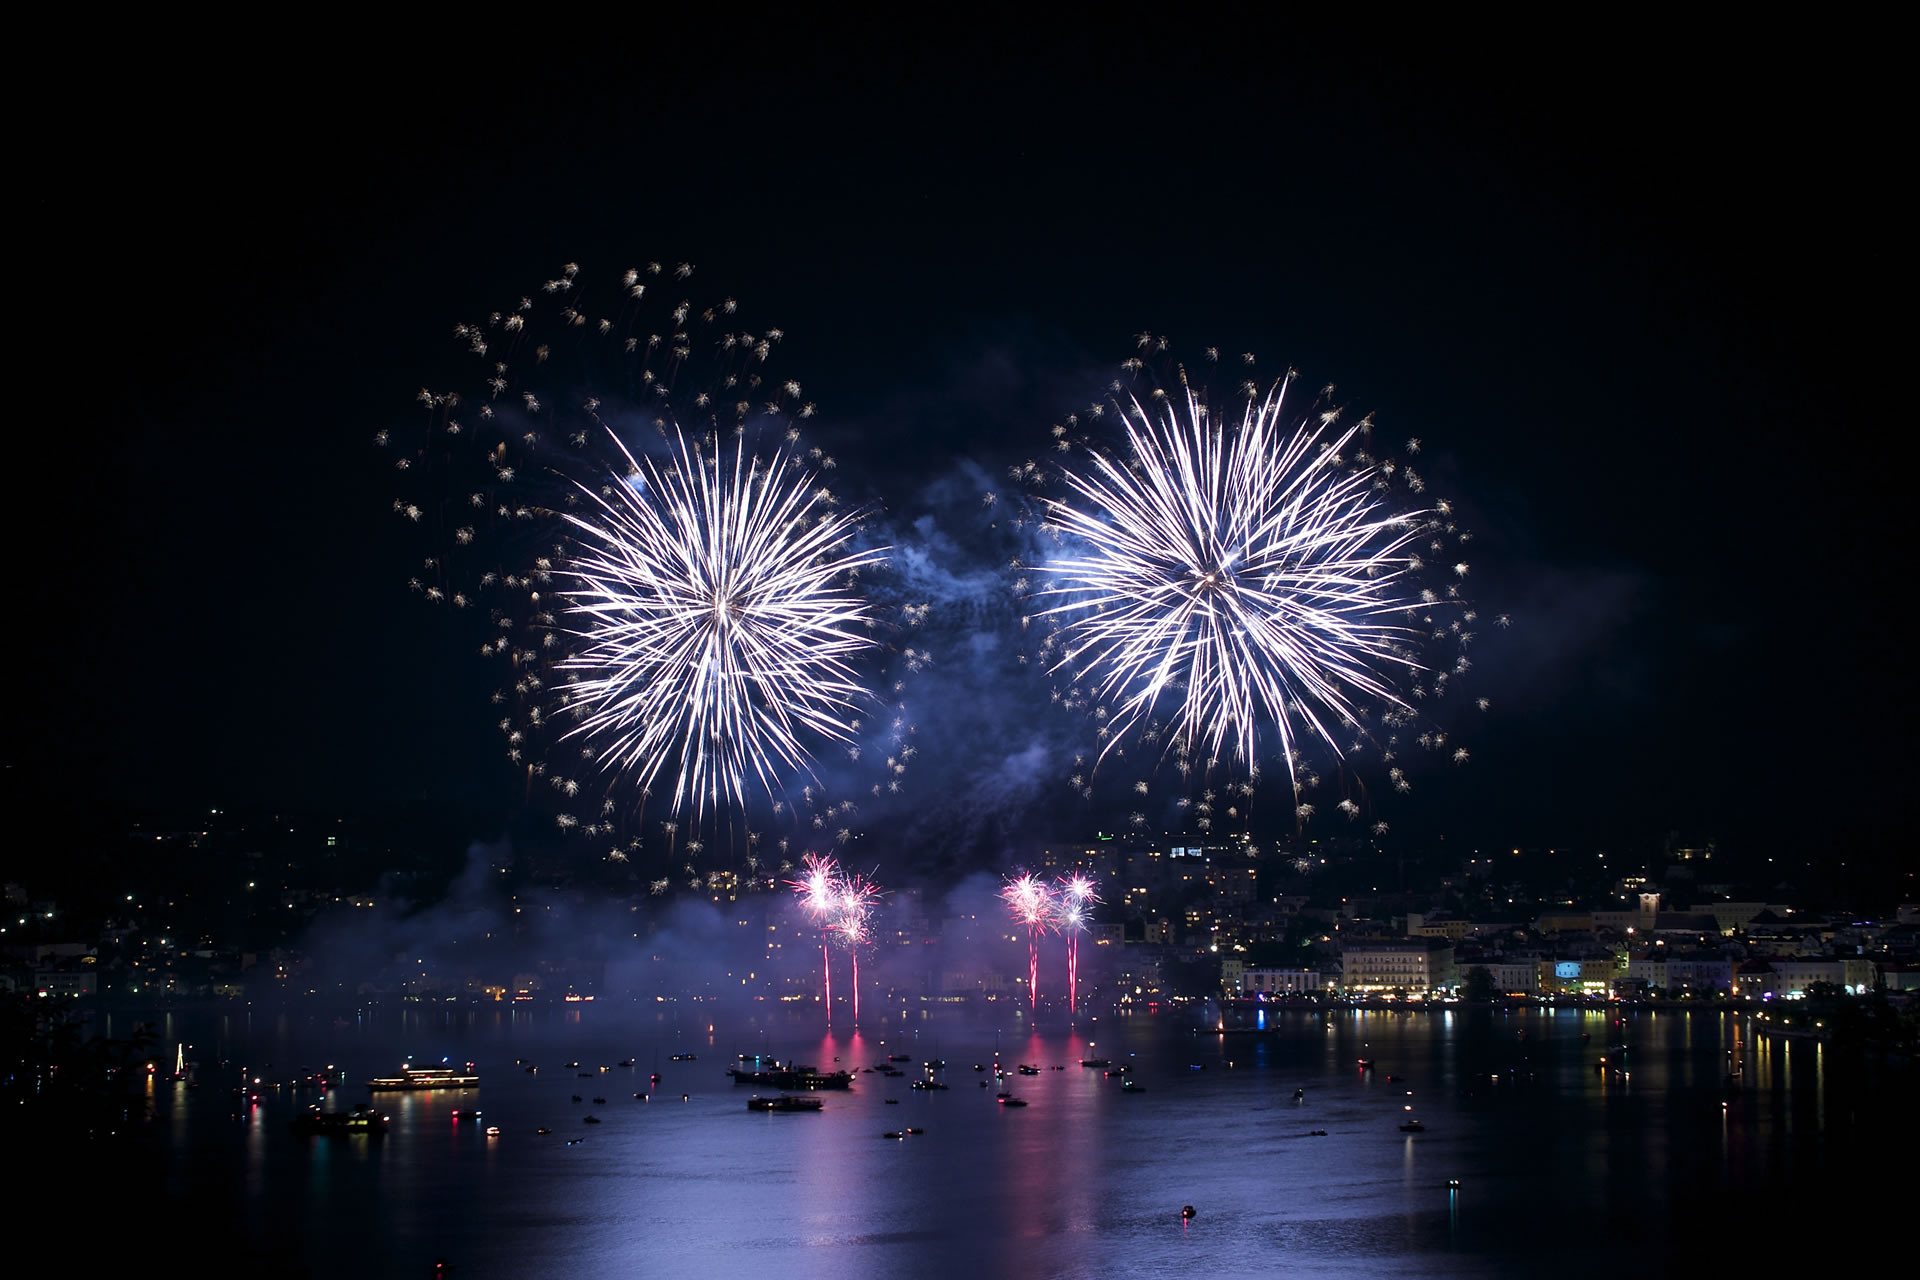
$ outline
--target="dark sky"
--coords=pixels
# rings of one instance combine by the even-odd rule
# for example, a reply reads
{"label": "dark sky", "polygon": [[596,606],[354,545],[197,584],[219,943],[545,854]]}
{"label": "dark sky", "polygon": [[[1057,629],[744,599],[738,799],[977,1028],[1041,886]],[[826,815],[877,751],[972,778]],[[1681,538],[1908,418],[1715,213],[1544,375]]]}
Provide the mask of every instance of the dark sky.
{"label": "dark sky", "polygon": [[465,641],[416,608],[387,535],[385,478],[366,443],[404,413],[455,321],[499,305],[571,261],[607,271],[650,258],[684,260],[779,323],[854,487],[911,522],[926,487],[970,460],[997,474],[1081,398],[1072,380],[1123,360],[1137,331],[1273,354],[1413,436],[1475,521],[1476,597],[1518,622],[1483,674],[1495,708],[1470,771],[1424,791],[1407,831],[1502,841],[1655,843],[1664,832],[1795,850],[1846,845],[1904,858],[1912,803],[1896,735],[1912,702],[1901,637],[1904,415],[1890,389],[1907,254],[1895,231],[1893,92],[1861,35],[1426,30],[1376,46],[1347,32],[1183,28],[1166,12],[1074,30],[684,29],[540,53],[504,32],[486,46],[381,52],[319,44],[230,62],[192,53],[116,58],[90,68],[83,115],[49,104],[15,190],[29,226],[10,312],[34,357],[14,367],[27,467],[16,503],[15,669],[28,714],[10,738],[15,801],[93,814],[131,805],[278,805],[376,817],[405,811],[481,836],[512,810]]}

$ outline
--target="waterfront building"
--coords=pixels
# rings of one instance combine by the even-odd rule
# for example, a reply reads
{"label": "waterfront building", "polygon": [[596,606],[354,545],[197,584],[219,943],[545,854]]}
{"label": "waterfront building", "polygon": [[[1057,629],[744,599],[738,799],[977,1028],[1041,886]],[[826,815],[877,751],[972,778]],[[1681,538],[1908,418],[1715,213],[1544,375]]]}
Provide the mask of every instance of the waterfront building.
{"label": "waterfront building", "polygon": [[1401,990],[1409,992],[1423,992],[1454,986],[1457,982],[1453,944],[1443,939],[1369,939],[1350,941],[1342,950],[1342,987],[1347,991],[1360,993]]}

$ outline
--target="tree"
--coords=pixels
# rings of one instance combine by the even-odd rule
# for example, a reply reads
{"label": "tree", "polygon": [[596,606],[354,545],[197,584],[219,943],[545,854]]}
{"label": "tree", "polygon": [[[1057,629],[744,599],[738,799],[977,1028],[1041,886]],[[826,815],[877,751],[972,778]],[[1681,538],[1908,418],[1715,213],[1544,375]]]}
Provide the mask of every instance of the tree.
{"label": "tree", "polygon": [[1465,974],[1463,984],[1463,995],[1467,1000],[1478,1001],[1490,1001],[1499,995],[1490,971],[1485,966],[1472,966]]}

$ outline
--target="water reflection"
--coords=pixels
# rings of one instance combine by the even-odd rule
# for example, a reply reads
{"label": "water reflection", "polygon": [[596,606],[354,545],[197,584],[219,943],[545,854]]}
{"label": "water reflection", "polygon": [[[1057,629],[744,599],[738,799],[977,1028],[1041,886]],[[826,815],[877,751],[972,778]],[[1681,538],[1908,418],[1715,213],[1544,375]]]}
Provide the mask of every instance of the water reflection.
{"label": "water reflection", "polygon": [[[324,1275],[354,1271],[353,1239],[382,1241],[400,1257],[452,1251],[464,1276],[661,1274],[904,1275],[1265,1273],[1282,1246],[1290,1265],[1342,1275],[1359,1268],[1521,1275],[1553,1239],[1539,1190],[1633,1231],[1582,1252],[1593,1265],[1627,1265],[1728,1206],[1815,1185],[1835,1174],[1827,1127],[1873,1110],[1825,1105],[1832,1075],[1822,1045],[1757,1037],[1741,1019],[1675,1013],[1629,1017],[1468,1009],[1436,1015],[1267,1010],[1256,1035],[1224,1036],[1151,1015],[1051,1026],[1024,1017],[868,1017],[873,1029],[821,1031],[819,1015],[776,1010],[720,1025],[692,1009],[359,1010],[347,1017],[178,1015],[167,1032],[207,1046],[202,1090],[163,1080],[155,1089],[156,1128],[199,1206],[289,1237]],[[324,1100],[348,1108],[405,1056],[480,1062],[479,1094],[380,1095],[395,1124],[385,1139],[294,1140],[285,1122],[317,1094],[285,1086],[254,1111],[229,1097],[242,1063],[263,1076],[336,1061],[350,1083]],[[819,1115],[751,1115],[723,1071],[744,1050],[858,1072],[900,1052],[915,1058],[901,1078],[861,1072],[852,1090],[826,1093]],[[970,1068],[996,1056],[1028,1108],[1004,1109]],[[1145,1090],[1135,1097],[1082,1058],[1132,1065]],[[910,1090],[932,1056],[947,1057],[949,1091]],[[1596,1059],[1618,1042],[1632,1075],[1595,1072]],[[1397,1131],[1410,1088],[1426,1133]],[[667,1102],[641,1103],[652,1066]],[[454,1123],[452,1109],[482,1107],[480,1121]],[[569,1103],[572,1092],[608,1097],[606,1106]],[[901,1142],[878,1136],[912,1127],[927,1131]],[[588,1108],[606,1123],[583,1129]]]}

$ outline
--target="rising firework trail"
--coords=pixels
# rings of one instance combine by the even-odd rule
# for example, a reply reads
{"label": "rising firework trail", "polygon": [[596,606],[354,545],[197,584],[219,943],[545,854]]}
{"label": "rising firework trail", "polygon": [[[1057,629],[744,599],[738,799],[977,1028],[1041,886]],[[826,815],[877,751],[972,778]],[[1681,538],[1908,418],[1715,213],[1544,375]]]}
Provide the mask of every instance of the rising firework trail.
{"label": "rising firework trail", "polygon": [[879,887],[863,875],[841,876],[836,887],[832,928],[850,951],[852,972],[852,1014],[856,1028],[859,1021],[859,949],[869,941],[871,915],[880,893]]}
{"label": "rising firework trail", "polygon": [[1037,989],[1038,969],[1037,940],[1041,933],[1056,925],[1057,901],[1055,891],[1043,881],[1029,872],[1008,880],[1000,895],[1007,904],[1015,920],[1027,928],[1029,935],[1029,989],[1031,1006],[1037,1010]]}
{"label": "rising firework trail", "polygon": [[1070,1012],[1077,1011],[1077,945],[1079,934],[1085,930],[1088,905],[1099,902],[1093,882],[1081,873],[1058,877],[1054,893],[1056,928],[1066,936],[1068,948],[1068,980]]}
{"label": "rising firework trail", "polygon": [[580,486],[592,505],[587,515],[566,514],[578,547],[563,568],[567,612],[581,646],[559,666],[576,679],[566,690],[579,721],[568,735],[592,741],[604,766],[623,769],[641,790],[650,790],[670,760],[678,760],[671,801],[697,809],[743,806],[749,788],[776,796],[786,778],[809,767],[807,737],[849,743],[854,713],[867,694],[848,661],[870,648],[868,606],[847,587],[850,576],[881,558],[879,549],[850,549],[856,517],[822,506],[811,474],[777,453],[764,464],[737,443],[730,458],[702,454],[677,434],[667,465],[634,456],[615,439],[628,467],[624,479],[602,489]]}
{"label": "rising firework trail", "polygon": [[1125,423],[1125,450],[1089,449],[1088,465],[1065,470],[1066,495],[1047,499],[1049,519],[1063,542],[1061,553],[1036,568],[1045,576],[1039,613],[1058,629],[1049,640],[1051,669],[1075,683],[1074,696],[1101,719],[1102,759],[1126,742],[1160,742],[1182,762],[1229,760],[1254,775],[1262,748],[1277,748],[1300,791],[1302,744],[1321,742],[1341,759],[1382,726],[1392,731],[1413,720],[1412,699],[1443,691],[1450,671],[1431,669],[1415,651],[1430,636],[1465,643],[1472,635],[1434,620],[1435,609],[1457,601],[1465,561],[1450,565],[1453,581],[1441,593],[1417,584],[1424,557],[1457,537],[1447,502],[1403,510],[1389,495],[1398,485],[1419,494],[1425,485],[1405,463],[1369,454],[1370,420],[1342,427],[1339,409],[1312,412],[1292,427],[1284,423],[1285,379],[1233,416],[1215,415],[1182,374],[1178,390],[1115,401]]}
{"label": "rising firework trail", "polygon": [[823,988],[829,1026],[832,1020],[831,968],[828,941],[831,932],[836,926],[836,917],[840,901],[840,873],[836,861],[826,856],[809,853],[802,860],[802,878],[787,882],[800,899],[802,909],[813,923],[822,930]]}

